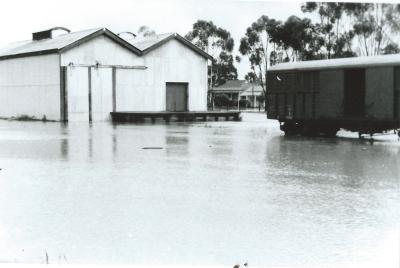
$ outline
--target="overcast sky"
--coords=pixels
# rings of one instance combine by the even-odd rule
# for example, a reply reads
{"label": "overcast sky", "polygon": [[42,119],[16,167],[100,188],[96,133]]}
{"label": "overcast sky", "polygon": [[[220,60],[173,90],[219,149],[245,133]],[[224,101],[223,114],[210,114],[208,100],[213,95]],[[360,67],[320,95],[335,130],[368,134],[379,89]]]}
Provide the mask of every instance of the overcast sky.
{"label": "overcast sky", "polygon": [[[191,0],[110,0],[105,1],[95,0],[70,0],[66,1],[46,0],[4,0],[2,4],[2,13],[0,17],[0,44],[29,39],[32,32],[43,30],[56,26],[63,26],[75,31],[99,27],[105,27],[117,33],[123,31],[131,31],[136,32],[139,26],[147,25],[158,33],[176,32],[184,36],[191,28],[193,23],[198,19],[212,20],[216,25],[224,28],[231,32],[235,40],[235,52],[237,53],[240,38],[244,35],[246,28],[263,14],[280,20],[284,20],[291,15],[303,16],[300,7],[300,1],[278,1],[216,0],[195,1]],[[249,71],[248,61],[244,61],[238,66],[239,72],[240,79]]]}

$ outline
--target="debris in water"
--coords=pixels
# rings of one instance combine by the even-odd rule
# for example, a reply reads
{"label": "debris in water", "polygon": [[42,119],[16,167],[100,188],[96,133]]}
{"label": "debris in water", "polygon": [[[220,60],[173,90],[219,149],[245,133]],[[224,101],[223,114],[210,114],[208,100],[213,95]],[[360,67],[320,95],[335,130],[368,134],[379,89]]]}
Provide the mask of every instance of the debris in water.
{"label": "debris in water", "polygon": [[144,147],[141,149],[153,149],[160,150],[164,148],[162,147]]}

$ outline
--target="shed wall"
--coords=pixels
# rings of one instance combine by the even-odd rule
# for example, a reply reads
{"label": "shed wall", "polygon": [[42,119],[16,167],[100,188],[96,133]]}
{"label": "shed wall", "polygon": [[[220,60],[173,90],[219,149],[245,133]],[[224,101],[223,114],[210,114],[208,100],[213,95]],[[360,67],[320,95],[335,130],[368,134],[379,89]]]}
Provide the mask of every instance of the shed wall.
{"label": "shed wall", "polygon": [[117,111],[166,111],[166,82],[175,82],[188,83],[188,111],[207,111],[207,60],[182,44],[178,41],[173,39],[143,56],[144,65],[149,68],[145,71],[134,74],[135,70],[118,70],[117,75]]}
{"label": "shed wall", "polygon": [[103,35],[104,36],[99,36],[91,40],[64,52],[61,55],[61,65],[66,66],[71,63],[78,64],[83,64],[94,65],[97,63],[104,65],[143,65],[143,59],[124,47],[123,47],[108,37]]}
{"label": "shed wall", "polygon": [[[132,52],[116,43],[111,39],[105,36],[100,36],[91,40],[63,53],[61,57],[61,65],[67,66],[67,83],[68,105],[68,121],[89,121],[89,78],[88,67],[76,66],[68,66],[71,63],[78,65],[92,66],[98,64],[112,66],[131,66],[144,65],[144,60]],[[112,109],[112,68],[97,68],[91,67],[91,112],[93,121],[98,121],[109,120]],[[130,89],[138,87],[146,70],[129,69],[129,77],[120,76],[119,70],[117,70],[117,78],[122,84],[126,84],[133,79]],[[124,106],[132,101],[131,99],[122,99],[119,103]]]}
{"label": "shed wall", "polygon": [[[166,82],[183,82],[188,83],[188,107],[189,111],[207,111],[207,60],[176,40],[171,40],[147,54],[140,57],[115,43],[107,37],[101,36],[74,48],[62,54],[61,63],[66,67],[69,63],[91,65],[98,63],[102,65],[124,65],[129,66],[140,65],[149,67],[145,70],[116,68],[116,111],[166,111]],[[112,80],[111,69],[99,68],[98,71],[92,71],[92,112],[93,120],[107,120],[112,109]],[[67,81],[69,94],[68,99],[70,104],[79,96],[85,100],[77,101],[76,107],[69,107],[69,121],[73,120],[82,121],[88,116],[82,114],[83,110],[88,110],[84,103],[87,102],[88,86],[87,70],[80,74],[79,67],[68,67]]]}
{"label": "shed wall", "polygon": [[394,88],[393,67],[377,67],[373,68],[366,68],[366,86],[365,109],[365,113],[366,117],[374,118],[379,119],[393,119],[393,90]]}
{"label": "shed wall", "polygon": [[68,121],[72,122],[79,121],[89,121],[89,105],[88,92],[89,94],[88,85],[88,72],[87,68],[69,67],[67,70],[66,80],[67,86],[68,114]]}
{"label": "shed wall", "polygon": [[0,117],[9,117],[23,115],[34,116],[39,119],[44,117],[51,120],[60,120],[60,79],[59,56],[58,54],[44,55],[10,59],[0,61],[0,97]]}
{"label": "shed wall", "polygon": [[91,109],[89,107],[89,67],[67,67],[67,85],[68,111],[68,121],[72,122],[79,121],[88,121],[90,110],[91,112],[91,117],[93,121],[101,121],[110,119],[110,113],[112,110],[112,68],[98,68],[90,67],[90,89]]}

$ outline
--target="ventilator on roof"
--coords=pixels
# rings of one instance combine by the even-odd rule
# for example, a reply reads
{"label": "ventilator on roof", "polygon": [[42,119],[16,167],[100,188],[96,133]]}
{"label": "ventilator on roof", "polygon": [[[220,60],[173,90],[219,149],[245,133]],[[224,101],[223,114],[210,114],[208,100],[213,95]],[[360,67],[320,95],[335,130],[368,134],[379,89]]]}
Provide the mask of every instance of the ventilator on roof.
{"label": "ventilator on roof", "polygon": [[36,40],[34,41],[46,39],[51,39],[53,34],[53,31],[58,30],[62,30],[68,32],[66,33],[70,33],[70,30],[64,27],[53,27],[53,28],[46,30],[38,32],[36,32],[32,33],[32,40]]}

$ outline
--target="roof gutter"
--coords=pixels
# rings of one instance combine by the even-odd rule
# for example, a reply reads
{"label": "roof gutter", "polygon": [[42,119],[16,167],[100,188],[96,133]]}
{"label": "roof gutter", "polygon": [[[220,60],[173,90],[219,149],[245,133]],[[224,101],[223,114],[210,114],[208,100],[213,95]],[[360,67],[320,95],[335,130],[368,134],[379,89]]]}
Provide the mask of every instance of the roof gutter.
{"label": "roof gutter", "polygon": [[0,60],[4,60],[9,59],[27,57],[33,56],[46,55],[56,53],[60,52],[59,51],[58,49],[51,49],[47,50],[36,51],[24,53],[10,55],[0,56]]}

